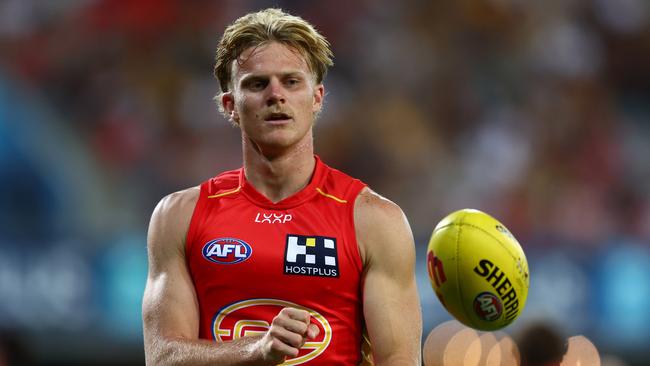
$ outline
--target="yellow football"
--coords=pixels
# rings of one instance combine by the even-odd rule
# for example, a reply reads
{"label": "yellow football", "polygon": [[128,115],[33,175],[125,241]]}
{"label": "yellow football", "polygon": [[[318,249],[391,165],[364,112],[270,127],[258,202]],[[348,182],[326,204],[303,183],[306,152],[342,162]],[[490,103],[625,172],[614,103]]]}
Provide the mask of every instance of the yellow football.
{"label": "yellow football", "polygon": [[516,239],[504,225],[486,213],[472,209],[464,209],[452,213],[439,222],[433,232],[428,246],[427,259],[427,266],[431,283],[438,298],[450,314],[463,324],[476,329],[487,331],[497,330],[505,327],[514,321],[521,313],[525,305],[529,286],[529,273],[527,261],[522,248]]}

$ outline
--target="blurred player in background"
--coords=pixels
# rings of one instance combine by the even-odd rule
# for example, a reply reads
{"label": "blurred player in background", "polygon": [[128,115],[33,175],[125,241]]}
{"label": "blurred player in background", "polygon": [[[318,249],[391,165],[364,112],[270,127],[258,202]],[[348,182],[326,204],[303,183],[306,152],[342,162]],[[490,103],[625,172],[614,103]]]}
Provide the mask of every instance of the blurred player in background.
{"label": "blurred player in background", "polygon": [[29,348],[26,344],[22,335],[14,331],[0,330],[0,366],[27,366],[34,365],[34,361],[31,356]]}
{"label": "blurred player in background", "polygon": [[565,338],[556,326],[550,325],[545,322],[540,321],[531,323],[526,326],[517,334],[516,339],[521,356],[521,366],[560,366],[566,350]]}
{"label": "blurred player in background", "polygon": [[145,352],[147,364],[218,365],[278,364],[290,359],[290,364],[330,365],[335,364],[358,365],[362,360],[362,342],[369,338],[375,365],[420,365],[421,315],[414,273],[414,245],[410,227],[401,209],[359,181],[325,165],[314,153],[312,129],[326,93],[322,82],[328,67],[332,65],[329,43],[308,22],[277,9],[268,9],[240,18],[226,29],[217,50],[215,74],[223,91],[217,99],[223,112],[242,132],[243,168],[225,172],[199,185],[163,198],[152,214],[148,237],[149,271],[143,302]]}

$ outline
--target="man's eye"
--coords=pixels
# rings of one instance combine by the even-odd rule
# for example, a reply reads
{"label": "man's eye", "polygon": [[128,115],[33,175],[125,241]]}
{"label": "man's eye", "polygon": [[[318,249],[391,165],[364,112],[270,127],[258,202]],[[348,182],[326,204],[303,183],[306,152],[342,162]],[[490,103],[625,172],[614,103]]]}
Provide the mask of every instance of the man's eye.
{"label": "man's eye", "polygon": [[289,79],[286,81],[287,85],[296,85],[300,83],[300,80],[298,79]]}
{"label": "man's eye", "polygon": [[255,91],[259,91],[263,90],[266,86],[267,82],[263,80],[247,80],[243,85],[244,88],[250,90]]}
{"label": "man's eye", "polygon": [[256,81],[249,84],[249,87],[254,90],[260,90],[264,88],[265,87],[265,83],[261,81]]}

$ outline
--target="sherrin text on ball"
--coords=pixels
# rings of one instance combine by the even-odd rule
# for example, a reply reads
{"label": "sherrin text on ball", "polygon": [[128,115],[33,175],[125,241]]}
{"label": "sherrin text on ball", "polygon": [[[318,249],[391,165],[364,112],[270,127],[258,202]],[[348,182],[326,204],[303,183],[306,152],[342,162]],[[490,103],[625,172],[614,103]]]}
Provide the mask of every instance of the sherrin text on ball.
{"label": "sherrin text on ball", "polygon": [[464,209],[452,213],[439,222],[432,234],[428,247],[427,257],[429,277],[433,288],[438,298],[449,313],[462,323],[473,328],[486,331],[498,330],[510,324],[521,314],[526,301],[529,285],[529,273],[527,261],[522,248],[516,239],[504,225],[486,213],[472,209]]}

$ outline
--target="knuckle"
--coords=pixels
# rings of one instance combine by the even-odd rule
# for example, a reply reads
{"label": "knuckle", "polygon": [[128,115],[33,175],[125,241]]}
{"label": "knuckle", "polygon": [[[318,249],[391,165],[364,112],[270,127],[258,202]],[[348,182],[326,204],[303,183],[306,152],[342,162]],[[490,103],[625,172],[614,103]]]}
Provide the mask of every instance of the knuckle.
{"label": "knuckle", "polygon": [[286,317],[281,314],[279,314],[273,318],[272,322],[272,326],[275,325],[279,325],[283,324],[286,320]]}
{"label": "knuckle", "polygon": [[305,334],[306,330],[307,332],[308,326],[304,323],[300,322],[296,324],[295,324],[293,328],[294,332],[301,334]]}
{"label": "knuckle", "polygon": [[280,340],[276,338],[273,338],[271,344],[271,348],[273,351],[277,351],[282,349],[282,344]]}
{"label": "knuckle", "polygon": [[273,326],[269,329],[269,333],[272,338],[277,338],[280,334],[280,328],[278,327]]}
{"label": "knuckle", "polygon": [[295,347],[300,348],[302,345],[303,338],[299,335],[294,333],[292,333],[287,337],[290,344]]}

